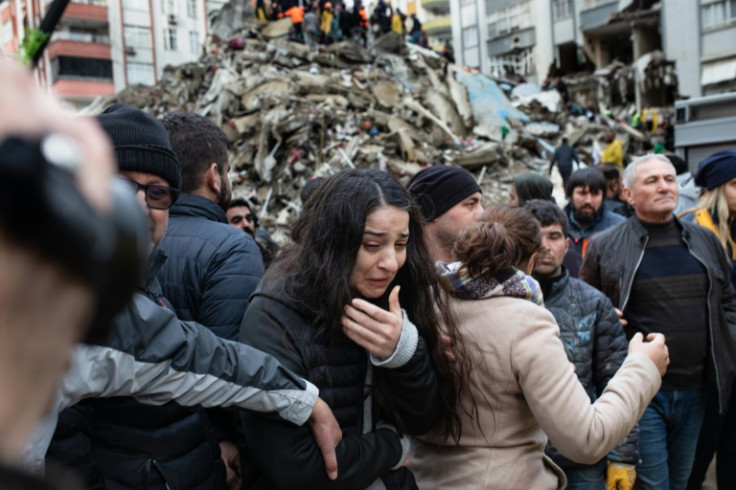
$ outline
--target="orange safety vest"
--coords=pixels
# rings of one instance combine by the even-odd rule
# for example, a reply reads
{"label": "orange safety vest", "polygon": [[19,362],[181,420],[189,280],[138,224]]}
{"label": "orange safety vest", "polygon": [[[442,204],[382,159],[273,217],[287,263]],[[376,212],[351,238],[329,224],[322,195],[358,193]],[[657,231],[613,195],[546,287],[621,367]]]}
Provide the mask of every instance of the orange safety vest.
{"label": "orange safety vest", "polygon": [[293,24],[302,23],[303,19],[304,13],[303,7],[294,6],[287,10],[286,13],[291,19]]}

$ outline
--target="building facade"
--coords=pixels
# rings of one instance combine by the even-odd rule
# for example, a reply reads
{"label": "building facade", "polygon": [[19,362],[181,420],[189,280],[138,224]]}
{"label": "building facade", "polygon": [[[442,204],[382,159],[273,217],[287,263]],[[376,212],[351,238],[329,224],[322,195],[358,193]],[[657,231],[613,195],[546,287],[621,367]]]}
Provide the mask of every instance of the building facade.
{"label": "building facade", "polygon": [[603,69],[613,61],[631,65],[648,53],[662,51],[667,59],[675,62],[679,83],[679,95],[692,97],[736,90],[736,0],[554,0],[449,0],[455,53],[458,62],[499,78],[523,78],[540,83],[551,73],[571,74],[581,70]]}
{"label": "building facade", "polygon": [[[134,84],[155,84],[167,64],[175,65],[198,59],[207,33],[207,0],[72,0],[68,5],[60,22],[52,36],[35,73],[40,84],[51,87],[52,91],[74,106],[83,107],[99,96],[111,94]],[[0,18],[3,34],[2,50],[9,55],[16,52],[25,34],[26,26],[38,26],[51,2],[47,0],[8,0],[0,5]]]}

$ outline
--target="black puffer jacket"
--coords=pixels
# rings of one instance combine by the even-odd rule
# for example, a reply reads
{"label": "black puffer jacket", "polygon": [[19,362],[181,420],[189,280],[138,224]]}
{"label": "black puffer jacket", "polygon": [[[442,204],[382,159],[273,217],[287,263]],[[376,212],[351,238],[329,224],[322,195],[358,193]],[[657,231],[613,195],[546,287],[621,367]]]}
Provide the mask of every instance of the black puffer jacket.
{"label": "black puffer jacket", "polygon": [[[575,366],[577,376],[592,402],[598,398],[623,362],[628,352],[628,345],[626,337],[613,306],[608,298],[590,285],[569,276],[565,269],[562,276],[552,281],[540,281],[545,291],[544,305],[553,315],[560,329],[560,339],[570,360]],[[639,458],[638,443],[638,428],[636,428],[609,454],[608,459],[635,465]],[[582,466],[570,461],[559,453],[550,442],[547,447],[547,452],[559,466],[565,469]]]}
{"label": "black puffer jacket", "polygon": [[182,193],[170,210],[170,217],[166,235],[159,246],[169,258],[158,274],[165,297],[171,302],[178,318],[187,321],[195,321],[210,328],[218,336],[231,340],[237,340],[241,321],[248,304],[249,297],[255,290],[264,271],[262,259],[257,246],[250,236],[237,228],[228,225],[224,211],[209,199],[191,194]]}
{"label": "black puffer jacket", "polygon": [[[730,265],[719,241],[711,231],[701,226],[680,221],[674,218],[684,243],[690,253],[706,270],[709,285],[707,298],[708,316],[709,357],[714,369],[712,375],[719,392],[719,413],[723,413],[727,407],[736,373],[736,347],[733,342],[736,337],[736,293],[730,279]],[[601,291],[625,314],[634,278],[644,253],[648,239],[648,232],[636,216],[595,236],[591,241],[580,271],[580,278]]]}
{"label": "black puffer jacket", "polygon": [[[376,427],[384,416],[376,403],[377,391],[382,391],[392,402],[408,433],[414,435],[426,433],[439,422],[443,414],[440,383],[429,356],[424,340],[419,337],[414,353],[407,363],[394,369],[372,367],[372,381],[366,381],[369,358],[365,350],[345,337],[335,345],[315,336],[316,330],[310,315],[277,284],[265,291],[262,284],[252,298],[241,329],[241,341],[273,355],[286,367],[315,384],[320,390],[320,395],[332,409],[343,431],[343,438],[336,448],[339,475],[336,481],[328,481],[320,453],[308,428],[290,426],[272,416],[248,413],[242,415],[247,440],[249,444],[243,481],[248,489],[327,489],[332,488],[365,489],[380,477],[388,489],[415,488],[414,477],[405,466],[395,471],[389,470],[400,462],[402,448],[399,437],[391,430]],[[365,403],[371,403],[371,421],[363,418]]]}

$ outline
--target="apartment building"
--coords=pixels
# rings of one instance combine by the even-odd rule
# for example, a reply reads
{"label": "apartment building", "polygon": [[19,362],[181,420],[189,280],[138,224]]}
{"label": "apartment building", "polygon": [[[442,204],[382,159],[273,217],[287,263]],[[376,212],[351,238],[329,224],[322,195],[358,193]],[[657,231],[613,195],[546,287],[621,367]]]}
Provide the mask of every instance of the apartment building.
{"label": "apartment building", "polygon": [[615,61],[630,65],[647,53],[661,51],[676,64],[680,95],[697,96],[736,90],[736,0],[450,0],[453,39],[457,61],[496,77],[521,77],[541,83],[551,70],[567,74],[578,71],[600,69]]}
{"label": "apartment building", "polygon": [[[166,65],[184,63],[198,58],[207,32],[207,0],[71,0],[36,70],[37,80],[74,106],[83,107],[98,96],[112,94],[132,84],[155,84]],[[50,0],[8,0],[0,4],[0,16],[3,38],[2,48],[5,53],[15,53],[26,31],[26,26],[38,26],[50,4]]]}

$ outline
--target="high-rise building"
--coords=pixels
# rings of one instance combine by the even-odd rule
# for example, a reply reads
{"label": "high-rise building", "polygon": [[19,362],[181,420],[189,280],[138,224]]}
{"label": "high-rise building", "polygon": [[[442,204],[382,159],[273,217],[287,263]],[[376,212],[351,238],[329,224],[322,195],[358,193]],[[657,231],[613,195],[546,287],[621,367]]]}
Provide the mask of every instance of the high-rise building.
{"label": "high-rise building", "polygon": [[679,95],[696,96],[734,90],[736,86],[736,0],[449,0],[456,60],[462,64],[480,69],[484,73],[499,77],[522,77],[541,83],[551,70],[567,75],[580,70],[602,69],[616,60],[629,66],[648,53],[661,50],[668,59],[674,61],[679,81]]}
{"label": "high-rise building", "polygon": [[[166,65],[183,63],[199,58],[207,31],[207,0],[72,0],[68,5],[60,22],[52,36],[36,71],[38,81],[75,106],[85,106],[97,96],[111,94],[133,84],[155,84]],[[0,17],[3,33],[2,49],[6,53],[15,53],[29,26],[38,26],[51,3],[47,0],[9,0],[0,4]]]}

